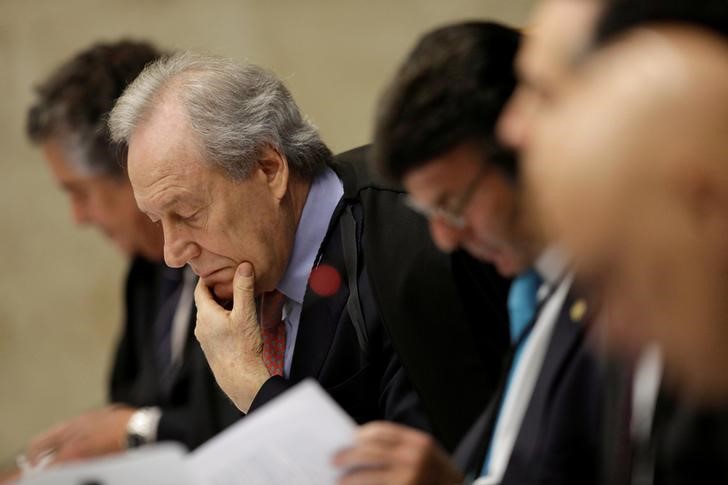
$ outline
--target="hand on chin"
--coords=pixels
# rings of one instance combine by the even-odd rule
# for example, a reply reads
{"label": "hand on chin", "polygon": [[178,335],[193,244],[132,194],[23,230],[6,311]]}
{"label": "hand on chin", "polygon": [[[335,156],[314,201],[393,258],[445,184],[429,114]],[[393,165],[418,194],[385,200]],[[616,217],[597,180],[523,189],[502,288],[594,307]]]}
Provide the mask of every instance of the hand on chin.
{"label": "hand on chin", "polygon": [[203,282],[210,290],[215,300],[220,304],[226,303],[233,300],[233,285],[234,269],[228,272],[226,267],[225,269],[216,271],[206,277],[201,278]]}
{"label": "hand on chin", "polygon": [[233,296],[233,292],[232,281],[228,282],[223,282],[213,283],[208,286],[212,291],[214,298],[219,304],[229,310],[228,306],[232,304]]}

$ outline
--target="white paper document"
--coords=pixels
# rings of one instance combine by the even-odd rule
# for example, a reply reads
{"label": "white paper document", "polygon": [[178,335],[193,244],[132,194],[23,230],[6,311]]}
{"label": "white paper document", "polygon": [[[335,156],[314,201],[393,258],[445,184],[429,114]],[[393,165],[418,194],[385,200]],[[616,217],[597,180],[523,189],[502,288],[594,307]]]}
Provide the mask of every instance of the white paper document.
{"label": "white paper document", "polygon": [[123,455],[76,463],[71,463],[54,467],[40,473],[21,479],[20,484],[25,485],[122,485],[143,484],[166,485],[198,485],[185,468],[185,449],[179,445],[171,444],[162,444],[155,446],[132,451]]}
{"label": "white paper document", "polygon": [[331,466],[331,459],[337,451],[352,444],[356,427],[355,423],[325,392],[314,380],[307,380],[237,423],[192,453],[187,455],[179,445],[163,444],[141,448],[122,455],[54,467],[19,482],[24,485],[274,485],[282,484],[313,485],[328,485],[337,483],[338,471]]}
{"label": "white paper document", "polygon": [[207,485],[275,485],[279,484],[316,485],[335,484],[339,473],[331,466],[331,458],[341,448],[352,445],[356,426],[352,419],[312,380],[307,380],[241,421],[198,449],[188,457],[188,464]]}

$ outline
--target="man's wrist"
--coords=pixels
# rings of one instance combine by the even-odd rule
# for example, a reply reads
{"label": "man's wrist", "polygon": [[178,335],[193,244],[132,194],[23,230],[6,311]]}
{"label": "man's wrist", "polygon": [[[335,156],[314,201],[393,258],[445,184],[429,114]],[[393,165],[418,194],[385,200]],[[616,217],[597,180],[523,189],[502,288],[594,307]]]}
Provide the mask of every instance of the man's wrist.
{"label": "man's wrist", "polygon": [[161,410],[157,407],[144,407],[136,410],[131,416],[126,426],[126,448],[134,448],[151,443],[156,441],[158,428],[161,417]]}

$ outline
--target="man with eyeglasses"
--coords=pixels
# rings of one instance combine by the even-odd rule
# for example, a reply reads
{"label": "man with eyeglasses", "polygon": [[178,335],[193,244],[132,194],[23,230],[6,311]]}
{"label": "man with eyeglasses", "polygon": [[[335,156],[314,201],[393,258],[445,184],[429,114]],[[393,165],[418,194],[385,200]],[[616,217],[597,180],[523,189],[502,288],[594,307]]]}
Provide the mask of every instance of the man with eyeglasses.
{"label": "man with eyeglasses", "polygon": [[431,235],[440,249],[449,252],[462,247],[482,262],[492,262],[503,276],[515,277],[508,297],[512,351],[500,390],[450,459],[434,442],[421,432],[390,423],[372,423],[361,427],[356,445],[339,453],[333,461],[346,471],[340,483],[455,483],[475,479],[477,484],[517,484],[544,483],[584,485],[597,482],[602,391],[601,368],[589,349],[586,324],[590,311],[585,299],[578,297],[564,257],[544,237],[529,205],[529,197],[520,185],[517,161],[511,153],[500,145],[495,135],[497,121],[516,84],[513,64],[520,40],[517,31],[491,23],[473,22],[444,27],[427,34],[409,55],[381,102],[375,133],[374,159],[381,172],[402,183],[409,193],[409,206],[428,218]]}

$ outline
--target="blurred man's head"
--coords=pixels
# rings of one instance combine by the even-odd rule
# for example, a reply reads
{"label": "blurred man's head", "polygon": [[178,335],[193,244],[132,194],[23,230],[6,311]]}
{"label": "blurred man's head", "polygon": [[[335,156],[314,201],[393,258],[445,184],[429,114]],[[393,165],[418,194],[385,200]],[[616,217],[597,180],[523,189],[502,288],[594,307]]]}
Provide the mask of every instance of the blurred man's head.
{"label": "blurred man's head", "polygon": [[518,85],[499,122],[498,129],[499,135],[504,143],[519,151],[527,149],[531,132],[551,106],[556,102],[572,68],[589,46],[596,22],[603,7],[604,0],[544,0],[537,8],[529,24],[522,46],[517,55],[516,66]]}
{"label": "blurred man's head", "polygon": [[159,57],[159,52],[148,43],[124,41],[110,44],[98,44],[72,58],[37,88],[37,99],[28,114],[27,131],[32,141],[41,146],[55,180],[68,194],[74,219],[79,224],[92,224],[109,237],[127,256],[140,255],[152,260],[159,260],[162,256],[161,234],[137,208],[128,178],[122,167],[121,154],[111,146],[105,123],[107,115],[126,86],[141,72],[145,65]]}
{"label": "blurred man's head", "polygon": [[219,298],[231,298],[233,275],[240,262],[249,261],[255,269],[257,293],[274,289],[287,267],[298,222],[311,180],[325,169],[332,156],[314,128],[305,120],[285,86],[272,74],[254,65],[240,66],[225,59],[179,54],[149,66],[120,98],[108,120],[113,140],[128,145],[128,172],[139,208],[164,229],[164,261],[174,268],[188,263]]}
{"label": "blurred man's head", "polygon": [[593,56],[535,136],[526,171],[546,220],[571,251],[578,269],[598,282],[604,290],[611,310],[620,316],[609,321],[621,324],[609,333],[619,346],[634,347],[653,339],[662,345],[668,372],[690,393],[701,396],[728,395],[728,380],[724,371],[728,363],[728,229],[728,42],[702,29],[667,24],[633,31]]}
{"label": "blurred man's head", "polygon": [[688,25],[725,36],[728,28],[728,11],[725,0],[608,0],[604,13],[599,19],[594,38],[593,46],[597,48],[633,29],[650,24],[683,24]]}
{"label": "blurred man's head", "polygon": [[472,22],[443,27],[424,36],[403,63],[381,101],[375,129],[374,157],[380,171],[405,185],[414,208],[428,217],[434,242],[443,250],[448,251],[461,247],[480,259],[494,263],[502,274],[516,274],[531,263],[532,243],[521,228],[524,217],[520,209],[520,195],[515,158],[497,142],[495,135],[495,124],[515,85],[513,62],[520,36],[516,31],[496,24]]}

